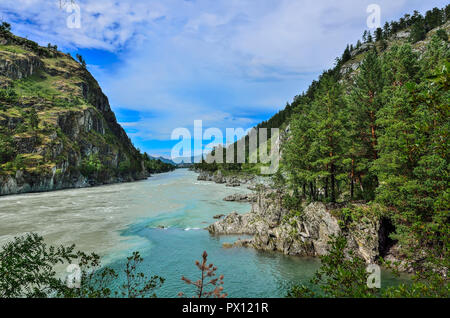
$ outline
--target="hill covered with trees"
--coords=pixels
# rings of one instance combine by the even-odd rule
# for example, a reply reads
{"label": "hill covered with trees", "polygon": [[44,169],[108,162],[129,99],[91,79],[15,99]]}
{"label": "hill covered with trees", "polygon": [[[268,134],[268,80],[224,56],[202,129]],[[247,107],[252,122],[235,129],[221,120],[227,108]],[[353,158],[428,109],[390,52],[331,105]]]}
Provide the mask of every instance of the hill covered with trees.
{"label": "hill covered with trees", "polygon": [[[448,250],[449,242],[449,151],[450,107],[449,103],[450,51],[448,36],[450,29],[450,5],[443,9],[433,8],[423,16],[417,12],[405,16],[397,22],[387,23],[372,34],[368,31],[364,32],[363,39],[355,45],[348,45],[342,56],[336,59],[335,67],[322,73],[310,86],[307,91],[295,97],[293,101],[273,117],[256,127],[279,128],[285,131],[280,170],[273,178],[275,187],[284,194],[284,207],[300,215],[305,202],[320,201],[346,207],[339,212],[348,220],[358,220],[362,217],[352,204],[356,203],[376,207],[379,216],[392,222],[394,229],[390,236],[400,248],[403,257],[414,264],[416,273],[431,275],[441,273],[445,277],[450,261]],[[251,171],[250,164],[219,164],[209,165],[203,162],[197,166],[201,169],[234,171],[238,173]]]}

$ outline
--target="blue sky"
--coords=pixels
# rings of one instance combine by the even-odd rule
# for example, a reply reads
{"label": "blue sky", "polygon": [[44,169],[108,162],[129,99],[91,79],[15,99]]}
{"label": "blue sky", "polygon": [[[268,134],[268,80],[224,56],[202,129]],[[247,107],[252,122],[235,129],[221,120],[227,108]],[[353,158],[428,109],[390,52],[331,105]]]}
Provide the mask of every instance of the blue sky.
{"label": "blue sky", "polygon": [[152,155],[170,156],[171,149],[177,141],[170,140],[171,132],[178,127],[192,128],[194,120],[203,120],[204,129],[209,127],[228,128],[249,128],[269,118],[304,90],[323,70],[332,66],[336,57],[341,55],[347,43],[356,43],[367,26],[367,6],[372,3],[380,4],[382,22],[394,20],[417,9],[422,12],[435,6],[444,7],[448,1],[396,0],[343,0],[338,2],[322,0],[122,0],[115,1],[99,0],[75,0],[81,10],[81,29],[69,29],[65,21],[70,14],[59,7],[59,0],[0,0],[0,18],[12,23],[14,32],[45,45],[50,42],[63,51],[83,55],[88,64],[88,68],[98,80],[119,120],[136,146]]}

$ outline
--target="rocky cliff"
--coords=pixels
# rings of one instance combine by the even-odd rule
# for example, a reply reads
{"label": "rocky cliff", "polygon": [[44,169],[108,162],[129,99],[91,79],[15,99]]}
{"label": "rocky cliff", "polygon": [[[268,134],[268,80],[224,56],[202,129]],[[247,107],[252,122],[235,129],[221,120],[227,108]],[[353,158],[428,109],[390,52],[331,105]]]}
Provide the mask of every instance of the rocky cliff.
{"label": "rocky cliff", "polygon": [[357,220],[347,221],[343,212],[344,206],[335,204],[326,204],[319,202],[305,204],[302,210],[294,213],[284,208],[282,203],[283,194],[277,191],[266,188],[256,194],[257,198],[250,213],[241,215],[234,212],[206,228],[212,235],[225,235],[238,234],[253,235],[251,239],[240,240],[234,243],[234,247],[249,247],[261,250],[278,251],[287,255],[306,256],[320,256],[326,254],[329,238],[333,235],[342,235],[346,237],[348,242],[348,248],[364,259],[368,263],[376,262],[381,255],[395,261],[401,256],[392,254],[395,249],[395,245],[388,236],[392,229],[388,220],[378,217],[376,213],[372,213],[369,206],[362,204],[353,207],[361,210],[361,218]]}
{"label": "rocky cliff", "polygon": [[133,145],[123,129],[118,123],[106,97],[97,82],[84,66],[73,59],[70,55],[59,52],[52,47],[44,48],[29,40],[15,36],[8,32],[3,32],[0,36],[0,195],[61,189],[143,179],[148,176],[141,154]]}

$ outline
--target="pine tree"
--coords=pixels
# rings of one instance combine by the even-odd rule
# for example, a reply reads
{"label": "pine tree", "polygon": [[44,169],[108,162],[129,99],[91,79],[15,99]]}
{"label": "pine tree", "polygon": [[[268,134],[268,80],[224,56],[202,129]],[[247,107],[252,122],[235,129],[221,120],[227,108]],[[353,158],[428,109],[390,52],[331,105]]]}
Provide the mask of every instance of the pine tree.
{"label": "pine tree", "polygon": [[382,40],[383,38],[383,30],[381,28],[377,28],[375,32],[375,41],[377,42]]}
{"label": "pine tree", "polygon": [[323,78],[320,88],[312,105],[313,109],[312,118],[316,124],[315,129],[315,139],[311,146],[311,151],[315,154],[316,160],[312,162],[313,167],[318,180],[324,187],[325,196],[332,202],[336,202],[338,191],[338,182],[345,178],[345,174],[343,161],[346,152],[345,140],[347,136],[346,125],[346,105],[343,96],[343,90],[341,85],[331,76],[328,75]]}
{"label": "pine tree", "polygon": [[314,123],[311,118],[311,108],[308,100],[305,100],[304,103],[298,105],[290,123],[290,128],[291,134],[289,139],[283,146],[283,154],[284,168],[290,179],[294,192],[297,192],[300,187],[304,197],[308,196],[312,200],[316,199],[316,195],[314,187],[315,178],[311,163],[317,159],[311,150],[311,146],[315,139]]}
{"label": "pine tree", "polygon": [[386,22],[383,28],[384,36],[385,40],[386,39],[390,36],[390,26],[388,22]]}
{"label": "pine tree", "polygon": [[424,40],[426,36],[425,22],[423,18],[419,18],[414,24],[411,29],[410,38],[411,43],[416,43],[416,42]]}
{"label": "pine tree", "polygon": [[[350,182],[353,196],[353,183],[358,181],[361,192],[365,191],[364,184],[367,184],[369,189],[365,189],[370,193],[376,186],[376,177],[369,172],[371,166],[371,162],[377,158],[377,138],[378,128],[376,114],[382,105],[383,79],[380,61],[375,50],[370,50],[366,56],[360,68],[360,72],[356,80],[349,98],[349,102],[351,113],[350,121],[352,128],[351,139],[353,140],[353,144],[350,150],[351,168]],[[363,180],[364,176],[367,180]]]}
{"label": "pine tree", "polygon": [[[449,258],[447,249],[449,242],[448,214],[449,198],[448,182],[449,178],[448,164],[450,149],[448,143],[450,110],[449,77],[448,47],[436,45],[439,38],[435,37],[429,46],[426,54],[420,63],[408,46],[397,48],[386,60],[386,68],[394,68],[396,73],[387,83],[389,87],[385,104],[378,114],[378,124],[383,127],[378,146],[379,157],[374,164],[374,169],[379,177],[380,186],[377,190],[377,200],[390,208],[397,227],[395,238],[399,240],[410,259],[414,259],[419,255],[423,255],[422,267],[440,268],[448,266]],[[422,64],[420,69],[428,71],[419,77],[418,66],[411,70],[405,65]],[[431,62],[434,66],[430,69]]]}

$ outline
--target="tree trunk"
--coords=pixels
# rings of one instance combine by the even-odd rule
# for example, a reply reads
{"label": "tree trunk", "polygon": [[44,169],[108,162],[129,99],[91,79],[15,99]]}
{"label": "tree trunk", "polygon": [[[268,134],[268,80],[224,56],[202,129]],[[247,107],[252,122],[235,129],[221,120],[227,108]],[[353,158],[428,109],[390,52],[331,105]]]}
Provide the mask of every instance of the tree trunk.
{"label": "tree trunk", "polygon": [[336,202],[336,197],[335,180],[335,169],[334,164],[331,164],[331,202]]}
{"label": "tree trunk", "polygon": [[362,179],[360,175],[359,174],[358,178],[360,186],[361,192],[364,192],[363,184],[362,183]]}
{"label": "tree trunk", "polygon": [[354,180],[352,176],[350,184],[351,200],[353,200],[354,194]]}
{"label": "tree trunk", "polygon": [[375,120],[375,116],[373,111],[370,112],[371,124],[371,129],[372,141],[372,145],[375,161],[377,158],[377,149],[376,151],[377,141],[376,131]]}
{"label": "tree trunk", "polygon": [[353,200],[354,194],[354,177],[355,173],[354,170],[354,160],[352,157],[352,168],[351,175],[350,188],[351,196],[351,200]]}

